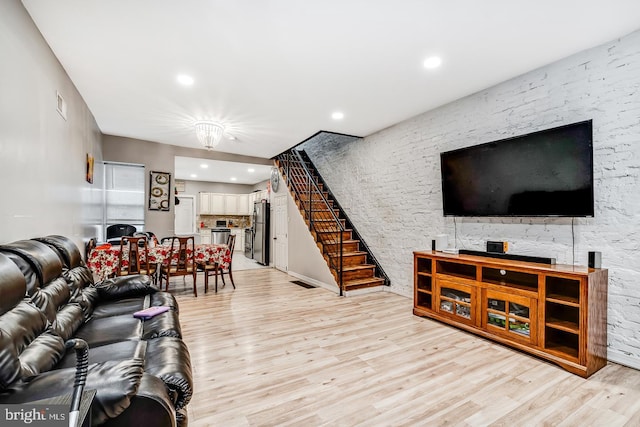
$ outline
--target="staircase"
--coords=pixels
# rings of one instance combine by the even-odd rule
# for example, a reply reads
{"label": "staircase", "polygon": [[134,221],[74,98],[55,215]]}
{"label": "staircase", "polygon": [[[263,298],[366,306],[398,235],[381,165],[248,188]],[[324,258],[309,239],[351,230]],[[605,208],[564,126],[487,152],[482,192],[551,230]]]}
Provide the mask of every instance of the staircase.
{"label": "staircase", "polygon": [[315,241],[340,288],[340,294],[357,289],[389,285],[389,280],[378,263],[324,183],[321,177],[304,151],[292,149],[276,157],[276,163]]}

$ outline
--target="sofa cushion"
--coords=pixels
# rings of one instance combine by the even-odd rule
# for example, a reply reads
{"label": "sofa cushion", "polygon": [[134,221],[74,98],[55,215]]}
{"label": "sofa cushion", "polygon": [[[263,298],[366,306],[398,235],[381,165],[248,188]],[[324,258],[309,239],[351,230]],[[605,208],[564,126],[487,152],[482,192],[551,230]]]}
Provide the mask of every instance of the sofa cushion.
{"label": "sofa cushion", "polygon": [[79,266],[72,269],[63,269],[63,275],[71,287],[73,297],[81,289],[85,288],[86,286],[93,285],[94,283],[93,275],[91,271],[88,267],[83,265],[84,266]]}
{"label": "sofa cushion", "polygon": [[56,251],[60,258],[64,266],[68,269],[72,269],[81,265],[82,265],[82,257],[80,251],[72,240],[64,236],[58,235],[49,235],[49,236],[32,239],[46,244]]}
{"label": "sofa cushion", "polygon": [[[147,341],[138,341],[132,340],[130,341],[122,341],[114,343],[89,347],[89,364],[98,363],[109,361],[126,360],[136,358],[144,359],[147,346]],[[76,366],[77,361],[75,351],[69,349],[54,369],[62,369]]]}
{"label": "sofa cushion", "polygon": [[149,307],[149,295],[142,297],[136,297],[121,299],[122,300],[107,301],[100,304],[95,308],[92,315],[92,319],[98,319],[106,317],[125,315],[131,315],[135,312]]}
{"label": "sofa cushion", "polygon": [[54,322],[59,308],[64,306],[68,301],[70,297],[70,290],[65,280],[61,276],[50,283],[48,283],[46,287],[35,290],[31,297],[32,302],[44,313],[50,322]]}
{"label": "sofa cushion", "polygon": [[131,315],[123,315],[121,316],[115,316],[98,319],[92,319],[84,324],[75,334],[75,338],[80,338],[87,342],[90,347],[126,340],[139,340],[142,333],[142,322]]}
{"label": "sofa cushion", "polygon": [[43,372],[49,371],[58,363],[65,351],[65,342],[61,337],[50,332],[47,332],[40,335],[26,347],[19,357],[21,368],[21,379],[28,379]]}
{"label": "sofa cushion", "polygon": [[26,293],[26,281],[24,276],[16,265],[7,257],[0,253],[0,278],[2,278],[0,289],[0,316],[13,308],[22,301]]}
{"label": "sofa cushion", "polygon": [[30,271],[28,271],[24,265],[19,265],[26,278],[27,274],[34,275],[37,280],[35,286],[43,286],[58,277],[62,271],[62,263],[59,257],[55,251],[45,244],[34,240],[21,240],[5,245],[0,246],[0,252],[18,255],[27,262]]}
{"label": "sofa cushion", "polygon": [[[46,318],[42,312],[36,307],[26,300],[24,300],[11,310],[0,316],[0,390],[5,389],[17,380],[22,377],[22,367],[20,359],[21,354],[47,327],[48,323]],[[36,371],[42,369],[46,364],[37,367],[25,368],[29,372]],[[59,360],[62,353],[51,355]]]}

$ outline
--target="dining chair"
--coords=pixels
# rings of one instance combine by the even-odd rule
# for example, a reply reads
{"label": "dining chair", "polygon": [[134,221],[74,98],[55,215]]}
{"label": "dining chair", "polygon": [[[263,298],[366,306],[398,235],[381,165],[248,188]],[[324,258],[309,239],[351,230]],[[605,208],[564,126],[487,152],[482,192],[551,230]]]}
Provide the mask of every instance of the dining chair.
{"label": "dining chair", "polygon": [[217,294],[218,282],[218,267],[217,263],[213,262],[197,261],[196,263],[197,271],[202,271],[204,274],[204,284],[205,294],[208,290],[209,277],[213,275],[215,278],[215,291]]}
{"label": "dining chair", "polygon": [[97,244],[96,238],[90,238],[87,242],[85,246],[85,262],[88,261],[91,251],[96,248]]}
{"label": "dining chair", "polygon": [[171,242],[169,250],[169,257],[160,265],[160,287],[162,287],[162,281],[164,277],[165,281],[165,291],[168,291],[170,278],[176,276],[192,276],[193,282],[193,288],[194,294],[197,298],[196,278],[197,270],[195,259],[195,245],[193,236],[183,237],[173,236]]}
{"label": "dining chair", "polygon": [[159,244],[158,240],[156,236],[153,232],[148,231],[144,231],[142,232],[137,232],[133,233],[134,238],[135,237],[141,237],[143,236],[147,238],[147,242],[148,246],[152,247]]}
{"label": "dining chair", "polygon": [[235,245],[235,240],[237,236],[231,233],[227,241],[227,245],[229,249],[230,253],[229,263],[228,264],[228,268],[219,268],[218,270],[222,279],[223,287],[226,285],[224,275],[226,273],[228,274],[232,284],[233,288],[236,289],[232,274],[233,249]]}
{"label": "dining chair", "polygon": [[[155,278],[156,268],[155,264],[149,263],[149,258],[147,241],[146,237],[142,236],[135,237],[131,236],[123,236],[120,241],[120,251],[118,257],[118,264],[116,274],[118,276],[123,276],[135,274],[151,275],[155,282]],[[128,252],[128,262],[124,257],[124,252]]]}

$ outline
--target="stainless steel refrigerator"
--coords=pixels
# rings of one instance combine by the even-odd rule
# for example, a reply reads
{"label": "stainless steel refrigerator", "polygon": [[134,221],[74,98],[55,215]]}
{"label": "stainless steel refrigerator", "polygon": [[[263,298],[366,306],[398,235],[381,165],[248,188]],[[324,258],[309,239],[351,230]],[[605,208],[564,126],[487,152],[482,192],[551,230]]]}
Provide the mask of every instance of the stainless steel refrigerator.
{"label": "stainless steel refrigerator", "polygon": [[270,219],[270,205],[267,201],[263,200],[254,203],[253,216],[252,215],[253,235],[253,259],[259,263],[265,265],[269,265],[269,257],[270,235],[269,231]]}

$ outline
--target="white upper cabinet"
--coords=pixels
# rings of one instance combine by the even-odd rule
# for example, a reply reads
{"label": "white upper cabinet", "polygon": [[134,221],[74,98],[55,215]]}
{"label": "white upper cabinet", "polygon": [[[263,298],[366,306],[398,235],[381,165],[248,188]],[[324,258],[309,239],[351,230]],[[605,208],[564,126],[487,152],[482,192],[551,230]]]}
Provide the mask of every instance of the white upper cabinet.
{"label": "white upper cabinet", "polygon": [[226,209],[226,195],[222,194],[215,193],[211,193],[211,214],[218,215],[222,215],[227,214]]}
{"label": "white upper cabinet", "polygon": [[249,208],[249,194],[238,194],[237,197],[238,215],[250,215],[252,211],[253,206],[251,206],[251,211]]}
{"label": "white upper cabinet", "polygon": [[254,202],[267,198],[267,190],[246,194],[229,194],[200,192],[200,204],[198,214],[203,215],[252,215]]}

